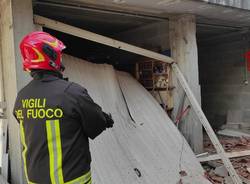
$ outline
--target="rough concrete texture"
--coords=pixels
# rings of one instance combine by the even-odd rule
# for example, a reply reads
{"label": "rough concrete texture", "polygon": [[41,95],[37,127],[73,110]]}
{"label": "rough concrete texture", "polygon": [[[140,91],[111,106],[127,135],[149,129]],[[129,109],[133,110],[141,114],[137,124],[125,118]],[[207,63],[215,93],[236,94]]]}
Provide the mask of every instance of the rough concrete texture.
{"label": "rough concrete texture", "polygon": [[167,20],[165,21],[158,22],[151,24],[149,24],[145,26],[138,27],[138,28],[127,31],[114,35],[112,36],[119,40],[139,46],[145,48],[154,49],[158,49],[162,51],[166,50],[170,48],[169,41],[169,24]]}
{"label": "rough concrete texture", "polygon": [[[102,107],[104,111],[112,113],[115,123],[113,128],[105,131],[96,139],[90,143],[92,157],[92,165],[93,179],[94,183],[111,184],[146,184],[151,183],[160,184],[164,183],[175,184],[178,182],[196,184],[209,183],[204,177],[204,172],[200,164],[186,141],[154,98],[134,79],[129,74],[121,72],[116,73],[111,65],[101,65],[89,63],[85,61],[68,56],[64,56],[64,60],[66,68],[66,76],[69,76],[70,80],[77,82],[87,88],[89,93],[94,100]],[[131,115],[135,121],[134,123],[128,113],[128,106]],[[185,173],[185,176],[179,173]]]}
{"label": "rough concrete texture", "polygon": [[210,122],[215,128],[219,128],[223,124],[227,122],[240,123],[250,123],[250,119],[249,115],[250,109],[250,85],[245,85],[245,80],[249,81],[250,79],[249,72],[246,71],[244,56],[248,46],[239,34],[233,37],[232,36],[221,39],[214,40],[210,42],[202,43],[199,47],[199,59],[200,81],[202,92],[202,106],[204,111]]}
{"label": "rough concrete texture", "polygon": [[[197,48],[196,37],[196,20],[195,16],[189,15],[181,15],[183,16],[178,16],[170,18],[170,31],[169,36],[171,48],[171,53],[172,57],[177,63],[179,67],[186,79],[197,101],[200,103],[200,92],[198,62]],[[183,118],[180,124],[180,128],[183,134],[188,141],[192,148],[197,154],[203,152],[203,144],[202,125],[191,107],[191,110],[185,118]],[[182,112],[182,103],[186,108],[190,101],[183,99],[184,91],[177,78],[173,75],[173,85],[175,88],[173,92],[174,100],[174,104],[173,117],[176,118],[179,113],[180,108]]]}

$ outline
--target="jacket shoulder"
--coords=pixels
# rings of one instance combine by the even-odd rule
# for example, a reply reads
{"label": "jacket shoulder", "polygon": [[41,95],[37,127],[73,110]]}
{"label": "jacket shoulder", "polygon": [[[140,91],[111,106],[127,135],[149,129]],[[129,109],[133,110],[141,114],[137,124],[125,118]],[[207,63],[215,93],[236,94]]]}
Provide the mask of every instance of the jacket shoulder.
{"label": "jacket shoulder", "polygon": [[80,85],[74,82],[70,82],[70,83],[67,87],[64,92],[68,93],[69,94],[77,94],[75,95],[83,93],[87,93],[87,89]]}

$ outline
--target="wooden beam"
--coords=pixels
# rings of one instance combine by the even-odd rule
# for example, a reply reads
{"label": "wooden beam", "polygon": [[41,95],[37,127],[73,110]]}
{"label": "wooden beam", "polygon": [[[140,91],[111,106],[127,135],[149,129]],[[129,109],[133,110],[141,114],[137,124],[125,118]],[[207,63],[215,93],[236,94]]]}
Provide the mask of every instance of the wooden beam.
{"label": "wooden beam", "polygon": [[159,60],[168,63],[172,63],[173,59],[164,55],[151,51],[138,47],[128,44],[124,42],[118,41],[114,39],[97,34],[88,31],[72,26],[66,24],[50,19],[41,16],[35,15],[34,16],[34,22],[37,24],[56,30],[72,35],[92,41],[109,46],[114,47],[118,49],[130,52],[136,54],[143,55],[143,56]]}
{"label": "wooden beam", "polygon": [[[250,150],[243,150],[245,151],[231,152],[226,153],[226,156],[229,158],[235,158],[239,157],[248,156],[250,155]],[[204,157],[204,156],[196,158],[201,162],[205,162],[214,160],[218,160],[221,159],[220,156],[221,155],[215,154],[211,155],[209,155]]]}
{"label": "wooden beam", "polygon": [[173,59],[164,55],[157,53],[132,45],[122,42],[97,34],[88,31],[72,26],[50,19],[35,15],[34,18],[34,22],[37,24],[72,35],[92,41],[130,52],[147,57],[151,58],[168,63],[171,63],[172,68],[181,85],[186,93],[194,111],[202,124],[203,125],[217,152],[220,156],[231,177],[235,184],[243,184],[239,176],[238,176],[229,159],[225,154],[225,152],[216,135],[204,114],[199,104],[193,94],[184,76],[180,70],[177,64],[173,62]]}

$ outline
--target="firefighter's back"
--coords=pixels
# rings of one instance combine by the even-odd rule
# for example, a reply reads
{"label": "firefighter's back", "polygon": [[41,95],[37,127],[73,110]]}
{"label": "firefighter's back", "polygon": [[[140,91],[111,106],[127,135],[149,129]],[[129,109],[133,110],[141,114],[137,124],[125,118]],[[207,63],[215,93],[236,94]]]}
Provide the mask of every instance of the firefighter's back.
{"label": "firefighter's back", "polygon": [[90,164],[91,160],[90,156],[88,139],[83,130],[80,117],[77,108],[77,97],[73,96],[77,93],[78,87],[73,83],[64,80],[52,75],[43,75],[42,77],[31,81],[30,83],[19,92],[14,109],[14,113],[20,124],[20,131],[23,148],[22,156],[24,164],[25,174],[30,183],[54,184],[73,183],[88,183],[91,179],[90,172]]}

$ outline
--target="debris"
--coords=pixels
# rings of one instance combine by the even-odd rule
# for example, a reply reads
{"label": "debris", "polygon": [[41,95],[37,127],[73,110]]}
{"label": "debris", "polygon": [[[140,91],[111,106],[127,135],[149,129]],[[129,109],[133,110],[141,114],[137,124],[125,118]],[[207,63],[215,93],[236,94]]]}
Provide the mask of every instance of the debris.
{"label": "debris", "polygon": [[209,155],[208,154],[208,152],[204,152],[206,153],[203,153],[196,155],[197,158],[200,157]]}
{"label": "debris", "polygon": [[214,171],[210,171],[209,174],[213,182],[217,184],[218,183],[222,183],[224,180],[224,178],[215,174]]}
{"label": "debris", "polygon": [[227,129],[226,127],[226,129],[218,131],[217,134],[231,137],[250,137],[250,134],[242,132],[239,130]]}
{"label": "debris", "polygon": [[250,168],[246,168],[249,173],[250,173]]}
{"label": "debris", "polygon": [[[226,151],[226,152],[230,152],[235,151],[233,152],[242,151],[249,151],[250,149],[250,138],[248,137],[243,137],[239,138],[235,137],[236,138],[223,136],[218,136],[219,139],[222,145]],[[204,136],[204,147],[205,151],[209,152],[210,154],[212,153],[216,153],[216,152],[211,142],[207,136]]]}
{"label": "debris", "polygon": [[216,169],[214,171],[215,174],[219,176],[225,177],[228,176],[228,172],[223,164],[222,166],[216,167]]}
{"label": "debris", "polygon": [[213,181],[212,176],[209,176],[211,175],[207,172],[206,171],[204,175],[206,179],[210,181],[210,182],[214,184],[214,179]]}
{"label": "debris", "polygon": [[227,184],[233,184],[233,182],[230,176],[226,176],[224,179],[224,183]]}
{"label": "debris", "polygon": [[179,172],[180,176],[185,177],[183,176],[187,176],[187,175],[186,171],[183,170]]}
{"label": "debris", "polygon": [[217,161],[208,161],[206,164],[211,167],[215,169],[216,168],[222,165],[222,163]]}
{"label": "debris", "polygon": [[[227,151],[226,156],[229,158],[233,158],[246,156],[250,156],[250,150],[246,150],[244,151],[234,152],[230,152],[228,153]],[[212,154],[214,155],[210,155],[196,158],[201,162],[205,162],[208,161],[217,160],[221,159],[219,155],[217,154]]]}
{"label": "debris", "polygon": [[[224,148],[227,152],[226,154],[230,159],[235,169],[244,183],[250,184],[250,138],[246,137],[236,138],[224,136],[218,136],[219,139]],[[217,154],[213,154],[206,157],[199,157],[198,160],[204,159],[203,160],[203,162],[206,158],[206,162],[202,164],[204,168],[207,172],[207,178],[213,181],[212,183],[220,184],[224,183],[225,184],[232,184],[231,178],[228,175],[224,176],[222,176],[226,173],[223,173],[220,167],[224,167],[222,162]],[[210,153],[215,153],[215,150],[208,137],[206,135],[204,138],[204,150]],[[210,161],[210,160],[214,160],[215,161]],[[225,181],[220,181],[223,180]]]}

